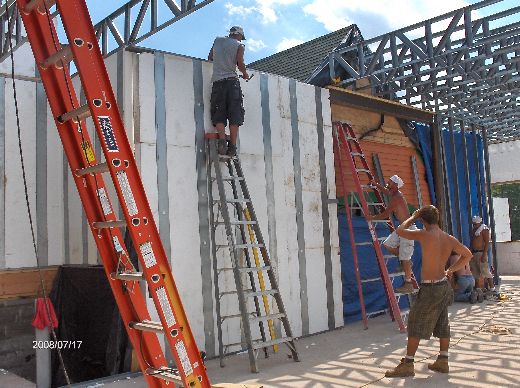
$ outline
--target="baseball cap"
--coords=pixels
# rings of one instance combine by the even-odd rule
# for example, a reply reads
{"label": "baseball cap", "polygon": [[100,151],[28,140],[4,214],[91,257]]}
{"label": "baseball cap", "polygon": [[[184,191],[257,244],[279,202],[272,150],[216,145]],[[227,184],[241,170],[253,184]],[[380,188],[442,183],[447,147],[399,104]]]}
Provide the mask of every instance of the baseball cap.
{"label": "baseball cap", "polygon": [[230,35],[239,34],[241,35],[243,40],[246,40],[246,38],[244,34],[243,28],[239,26],[232,26],[229,31]]}
{"label": "baseball cap", "polygon": [[482,222],[482,218],[479,216],[473,216],[472,218],[472,222],[475,223],[480,223]]}
{"label": "baseball cap", "polygon": [[397,175],[392,175],[394,176],[390,177],[390,180],[397,184],[398,188],[400,188],[404,185],[404,181]]}

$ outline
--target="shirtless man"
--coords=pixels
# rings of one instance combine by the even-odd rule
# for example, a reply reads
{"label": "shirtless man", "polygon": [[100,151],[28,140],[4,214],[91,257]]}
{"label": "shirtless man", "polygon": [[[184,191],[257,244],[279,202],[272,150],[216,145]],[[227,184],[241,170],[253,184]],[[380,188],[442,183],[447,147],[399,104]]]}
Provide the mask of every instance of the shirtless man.
{"label": "shirtless man", "polygon": [[475,278],[476,286],[479,290],[484,290],[484,282],[487,282],[488,290],[494,293],[495,289],[493,279],[493,275],[490,273],[488,261],[488,255],[490,235],[488,226],[482,223],[482,219],[479,215],[472,218],[471,248],[473,253],[473,257],[470,263],[471,271]]}
{"label": "shirtless man", "polygon": [[[472,305],[478,301],[479,303],[483,302],[483,293],[479,290],[475,289],[475,280],[470,269],[470,265],[466,264],[463,268],[455,272],[455,276],[450,279],[452,287],[455,291],[454,300],[457,302],[470,302]],[[459,260],[460,256],[453,251],[449,259],[449,264],[453,265]]]}
{"label": "shirtless man", "polygon": [[[370,182],[371,184],[390,197],[390,201],[384,212],[376,215],[366,217],[368,221],[377,220],[382,220],[387,219],[394,213],[400,224],[410,217],[407,201],[403,195],[399,190],[404,184],[403,180],[398,175],[393,175],[388,181],[386,187],[374,181]],[[394,232],[382,243],[388,251],[399,258],[401,264],[405,275],[405,282],[402,286],[395,289],[395,293],[412,293],[414,289],[411,281],[412,275],[412,264],[411,260],[414,248],[414,242],[406,238],[400,237]],[[410,229],[416,229],[415,225],[411,225]]]}
{"label": "shirtless man", "polygon": [[[471,251],[452,236],[442,231],[438,225],[439,213],[435,206],[429,205],[418,210],[398,227],[397,234],[411,240],[417,240],[421,244],[423,256],[422,260],[421,285],[418,295],[410,310],[408,322],[408,337],[406,355],[401,361],[399,365],[385,373],[385,377],[399,377],[414,376],[414,356],[419,345],[420,339],[430,339],[432,334],[440,339],[440,352],[435,362],[428,365],[429,369],[444,373],[449,373],[448,356],[448,351],[450,339],[450,329],[448,317],[448,307],[453,301],[453,291],[447,279],[456,271],[468,264],[471,258]],[[445,271],[446,262],[453,251],[461,257]],[[416,230],[408,229],[419,217],[424,225],[424,229]]]}

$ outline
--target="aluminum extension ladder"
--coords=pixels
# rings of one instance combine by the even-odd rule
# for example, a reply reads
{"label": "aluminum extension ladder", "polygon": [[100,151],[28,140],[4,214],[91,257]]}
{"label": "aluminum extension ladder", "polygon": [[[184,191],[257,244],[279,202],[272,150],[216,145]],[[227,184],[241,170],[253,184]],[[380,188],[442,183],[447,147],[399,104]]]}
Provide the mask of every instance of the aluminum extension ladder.
{"label": "aluminum extension ladder", "polygon": [[[238,156],[232,157],[218,155],[217,149],[217,134],[207,134],[208,178],[210,208],[210,221],[212,248],[212,262],[213,266],[220,364],[224,367],[224,356],[232,351],[248,350],[251,372],[258,372],[257,357],[262,348],[267,358],[267,349],[272,346],[276,353],[279,344],[285,343],[290,350],[294,361],[300,361],[294,339],[280,293],[268,253],[257,219]],[[237,343],[223,343],[223,327],[226,321],[240,319],[241,329],[241,341]],[[222,315],[221,310],[222,298],[238,298],[238,310],[234,314]],[[223,289],[223,277],[230,272],[234,275],[234,289]],[[286,336],[276,334],[275,321],[281,322]],[[260,338],[255,339],[252,330],[258,324]],[[270,296],[274,302],[272,308],[269,302]],[[218,198],[214,198],[213,191],[218,194]]]}
{"label": "aluminum extension ladder", "polygon": [[[385,209],[385,204],[382,195],[379,190],[368,183],[374,179],[359,142],[352,127],[348,124],[336,122],[333,126],[333,138],[334,150],[339,162],[338,164],[342,181],[345,201],[345,207],[355,271],[362,317],[365,328],[368,328],[368,317],[380,314],[388,311],[393,320],[397,322],[400,331],[406,331],[405,319],[407,312],[401,311],[399,305],[400,298],[406,296],[410,305],[412,301],[411,294],[401,294],[394,291],[393,281],[397,279],[404,279],[404,272],[400,271],[392,273],[388,273],[388,261],[397,257],[390,254],[384,256],[381,245],[386,237],[379,237],[380,233],[388,236],[394,229],[391,219],[367,221],[371,237],[370,241],[356,242],[352,222],[352,210],[361,210],[364,215],[371,214],[369,210],[374,210],[373,213],[382,213]],[[367,313],[364,301],[363,290],[363,284],[381,282],[387,298],[387,308],[383,310]],[[378,278],[361,279],[359,267],[358,247],[372,245],[374,249],[380,274]],[[354,184],[354,191],[348,192],[346,183],[344,161],[346,161],[348,169],[351,173]],[[414,287],[414,293],[417,292],[418,285],[412,273],[412,283]],[[380,228],[379,233],[376,225],[382,225],[384,229]],[[349,204],[348,197],[350,193],[351,203]]]}
{"label": "aluminum extension ladder", "polygon": [[[109,80],[90,17],[84,0],[16,0],[20,11],[63,146],[75,182],[116,302],[146,381],[149,387],[172,386],[172,382],[188,387],[207,387],[211,386],[180,299],[138,171]],[[85,122],[86,117],[92,117],[106,162],[96,160]],[[72,84],[69,67],[71,60],[76,65],[87,103],[80,106]],[[122,227],[127,227],[138,256],[142,273],[131,264],[121,231]],[[112,180],[125,220],[117,220],[102,174]],[[146,282],[161,322],[152,322],[139,284],[142,280]],[[60,45],[49,8],[55,4],[68,39],[68,45]],[[170,368],[159,343],[158,334],[163,336],[173,356],[178,369]]]}

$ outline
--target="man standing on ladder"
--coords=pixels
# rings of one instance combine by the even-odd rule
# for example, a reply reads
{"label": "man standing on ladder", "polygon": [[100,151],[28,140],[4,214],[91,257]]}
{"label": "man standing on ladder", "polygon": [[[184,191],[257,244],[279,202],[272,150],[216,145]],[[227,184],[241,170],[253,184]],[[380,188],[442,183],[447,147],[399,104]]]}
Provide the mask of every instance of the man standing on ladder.
{"label": "man standing on ladder", "polygon": [[[236,72],[237,65],[242,74],[242,78],[246,80],[250,78],[247,72],[244,60],[245,45],[240,42],[246,39],[242,27],[235,26],[230,29],[228,37],[217,37],[215,40],[208,56],[208,60],[213,62],[212,90],[211,95],[211,118],[213,126],[216,127],[219,137],[218,152],[222,155],[227,155],[231,157],[236,156],[236,148],[239,126],[243,124],[244,118],[243,97],[238,76]],[[229,120],[230,141],[227,146],[225,129]]]}
{"label": "man standing on ladder", "polygon": [[[371,181],[370,183],[385,194],[390,197],[390,201],[384,212],[372,216],[368,215],[366,218],[368,221],[388,219],[393,213],[399,222],[402,223],[409,218],[410,214],[407,202],[404,196],[400,191],[404,184],[403,180],[397,175],[393,175],[389,180],[385,187],[375,181]],[[414,291],[412,283],[412,264],[411,260],[414,248],[414,241],[398,236],[394,230],[383,243],[383,244],[388,251],[399,258],[402,267],[405,275],[405,282],[402,286],[395,289],[396,293],[406,294]],[[409,229],[417,229],[413,223]]]}
{"label": "man standing on ladder", "polygon": [[[397,235],[412,240],[417,240],[421,245],[423,253],[421,276],[421,285],[419,293],[410,310],[407,329],[408,335],[406,355],[395,368],[386,372],[385,377],[401,377],[414,376],[414,356],[417,350],[421,339],[429,340],[432,335],[440,339],[440,351],[436,361],[428,365],[429,370],[445,373],[449,373],[448,352],[450,340],[450,329],[448,315],[448,306],[452,304],[454,296],[448,278],[468,264],[472,255],[470,250],[452,236],[442,231],[439,226],[439,213],[436,207],[429,205],[416,211],[397,228]],[[446,263],[452,252],[460,255],[460,259],[445,270]],[[424,225],[424,229],[418,230],[410,230],[411,225],[420,218]]]}

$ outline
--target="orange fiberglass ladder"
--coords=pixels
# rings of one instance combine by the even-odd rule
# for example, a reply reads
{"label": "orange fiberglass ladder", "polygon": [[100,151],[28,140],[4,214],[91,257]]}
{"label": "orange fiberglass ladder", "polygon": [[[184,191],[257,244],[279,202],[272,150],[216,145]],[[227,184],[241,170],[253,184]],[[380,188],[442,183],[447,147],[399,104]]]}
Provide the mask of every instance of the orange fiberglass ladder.
{"label": "orange fiberglass ladder", "polygon": [[[339,171],[341,176],[344,195],[344,202],[351,246],[362,317],[365,328],[368,328],[367,316],[386,312],[386,310],[367,313],[363,293],[363,285],[367,283],[382,282],[387,299],[389,314],[396,321],[400,330],[405,331],[404,315],[399,306],[400,297],[406,295],[411,304],[411,295],[395,293],[392,283],[394,279],[404,276],[404,272],[397,272],[389,274],[386,261],[396,256],[383,254],[381,243],[384,238],[378,237],[376,225],[384,225],[387,234],[395,229],[390,219],[382,220],[367,221],[371,237],[371,241],[356,242],[353,227],[351,210],[360,209],[364,215],[371,214],[369,209],[373,209],[375,214],[385,211],[385,205],[381,194],[378,189],[368,184],[374,179],[363,152],[352,127],[348,124],[336,122],[333,126],[333,135],[334,151],[338,158]],[[357,246],[373,245],[380,274],[379,278],[361,279]],[[346,181],[343,160],[346,160],[353,180],[356,196],[351,198],[357,202],[357,207],[348,204],[349,193]],[[412,275],[412,282],[416,290],[417,283]],[[369,197],[372,202],[367,202],[367,197]]]}
{"label": "orange fiberglass ladder", "polygon": [[[114,296],[148,386],[153,387],[171,386],[172,382],[188,387],[207,387],[211,386],[180,299],[138,171],[109,80],[85,0],[16,0],[20,11],[63,146],[90,226]],[[91,116],[104,153],[105,163],[96,160],[84,118]],[[127,227],[136,250],[143,272],[138,272],[131,263],[122,236],[121,227]],[[112,180],[124,215],[124,220],[117,220],[103,178],[104,172]],[[76,64],[87,103],[81,107],[72,85],[69,67],[71,60]],[[69,44],[60,45],[49,8],[56,4]],[[138,281],[146,282],[161,322],[152,322]],[[164,334],[166,344],[170,349],[178,369],[169,368],[159,342],[157,334]]]}

